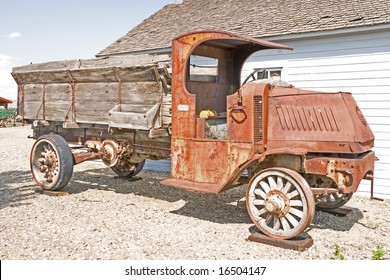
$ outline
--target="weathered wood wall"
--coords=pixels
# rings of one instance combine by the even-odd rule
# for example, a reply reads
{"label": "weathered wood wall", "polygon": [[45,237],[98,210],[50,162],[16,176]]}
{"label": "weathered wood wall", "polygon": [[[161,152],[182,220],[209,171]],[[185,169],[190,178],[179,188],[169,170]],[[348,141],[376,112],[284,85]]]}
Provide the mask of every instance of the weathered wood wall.
{"label": "weathered wood wall", "polygon": [[[150,55],[140,55],[82,60],[62,61],[34,64],[14,68],[12,73],[19,86],[19,98],[25,119],[32,120],[62,121],[105,124],[109,124],[109,111],[119,104],[123,104],[127,111],[145,115],[154,105],[159,104],[159,117],[155,127],[169,126],[171,119],[171,110],[170,75],[167,69],[170,62],[169,56],[163,55],[156,56]],[[131,128],[131,124],[126,126]]]}

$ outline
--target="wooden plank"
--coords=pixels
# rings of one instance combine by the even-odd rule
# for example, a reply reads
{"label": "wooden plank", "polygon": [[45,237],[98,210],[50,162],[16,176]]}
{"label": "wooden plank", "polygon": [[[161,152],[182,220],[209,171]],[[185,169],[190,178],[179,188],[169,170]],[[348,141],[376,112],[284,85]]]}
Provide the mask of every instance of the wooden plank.
{"label": "wooden plank", "polygon": [[163,125],[168,125],[172,123],[172,119],[171,116],[163,116],[163,120],[162,121]]}
{"label": "wooden plank", "polygon": [[45,90],[45,101],[48,102],[53,102],[58,103],[70,101],[72,100],[72,90],[70,84],[47,84]]}
{"label": "wooden plank", "polygon": [[113,56],[100,58],[84,60],[82,62],[81,67],[89,68],[90,67],[115,66],[124,66],[141,65],[155,63],[160,63],[165,62],[170,63],[171,59],[171,56],[167,54],[162,54],[158,55],[158,54],[153,55],[149,54],[138,54],[140,55],[135,55]]}
{"label": "wooden plank", "polygon": [[40,111],[39,109],[41,106],[42,102],[36,101],[38,102],[32,101],[25,103],[24,112],[24,118],[26,119],[35,120],[38,112],[39,110],[38,118],[41,119],[43,119],[43,111],[41,107]]}
{"label": "wooden plank", "polygon": [[147,130],[153,127],[158,127],[160,124],[158,120],[156,122],[156,115],[159,109],[158,103],[153,106],[130,105],[120,104],[110,111],[109,122],[109,126],[112,127]]}
{"label": "wooden plank", "polygon": [[305,238],[297,237],[291,238],[293,239],[285,240],[275,239],[258,232],[256,232],[251,234],[248,238],[249,241],[266,244],[266,245],[270,245],[282,248],[287,249],[298,251],[304,251],[309,248],[313,245],[313,239],[310,237]]}
{"label": "wooden plank", "polygon": [[103,124],[108,125],[108,121],[109,117],[108,115],[106,116],[102,115],[99,111],[96,115],[88,115],[90,116],[84,115],[76,116],[76,122],[81,123],[99,124]]}
{"label": "wooden plank", "polygon": [[157,104],[157,103],[149,105],[147,104],[121,104],[121,112],[136,113],[144,113],[148,112],[151,108]]}
{"label": "wooden plank", "polygon": [[109,83],[117,82],[118,80],[116,74],[116,73],[113,68],[103,68],[99,69],[80,69],[72,70],[70,73],[72,80],[76,83],[100,83],[104,82]]}
{"label": "wooden plank", "polygon": [[91,59],[67,60],[61,61],[54,61],[42,63],[32,64],[12,68],[14,72],[33,71],[38,71],[60,69],[68,69],[72,70],[85,68],[112,67],[121,67],[159,63],[166,62],[170,63],[171,59],[170,55],[156,55],[143,54],[139,55],[131,55],[103,57],[99,58]]}
{"label": "wooden plank", "polygon": [[49,196],[65,196],[69,195],[69,192],[61,191],[52,191],[44,190],[40,188],[35,188],[35,192],[38,193]]}
{"label": "wooden plank", "polygon": [[76,100],[74,104],[76,111],[87,111],[85,112],[92,111],[97,111],[95,110],[102,111],[107,111],[107,112],[117,105],[117,101],[115,100],[102,100],[98,99],[98,100],[91,101],[87,101],[81,100],[80,101]]}
{"label": "wooden plank", "polygon": [[118,87],[116,83],[80,83],[75,85],[75,97],[76,103],[83,103],[94,104],[98,102],[101,103],[105,102],[112,103],[116,103],[118,100]]}
{"label": "wooden plank", "polygon": [[43,85],[39,84],[34,84],[30,85],[26,85],[25,88],[25,93],[24,97],[25,103],[27,103],[31,101],[33,101],[37,102],[42,100],[43,92]]}
{"label": "wooden plank", "polygon": [[120,81],[123,82],[136,82],[157,81],[156,74],[154,67],[156,66],[148,65],[143,66],[119,67],[94,68],[86,69],[88,68],[70,70],[66,68],[56,69],[50,69],[28,72],[13,72],[14,76],[16,74],[21,78],[19,82],[23,81],[23,84],[35,84],[43,83],[47,84],[52,83],[69,83],[73,82],[78,83],[86,83],[107,82],[111,83]]}
{"label": "wooden plank", "polygon": [[163,98],[163,103],[166,104],[171,104],[172,102],[172,96],[171,94],[165,95],[164,93]]}
{"label": "wooden plank", "polygon": [[160,84],[156,82],[138,82],[136,83],[123,83],[121,90],[121,100],[123,104],[130,104],[135,103],[153,105],[160,101]]}
{"label": "wooden plank", "polygon": [[55,121],[64,121],[67,114],[70,120],[72,116],[72,112],[73,111],[69,110],[71,106],[71,101],[60,101],[56,102],[50,101],[49,102],[45,102],[45,118],[46,120]]}

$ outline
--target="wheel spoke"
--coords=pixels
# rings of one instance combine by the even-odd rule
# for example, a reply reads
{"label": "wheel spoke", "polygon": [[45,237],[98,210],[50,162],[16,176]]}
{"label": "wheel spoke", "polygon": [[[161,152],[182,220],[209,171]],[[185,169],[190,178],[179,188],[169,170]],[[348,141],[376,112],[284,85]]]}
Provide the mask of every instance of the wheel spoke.
{"label": "wheel spoke", "polygon": [[268,179],[268,182],[271,189],[275,189],[277,186],[277,185],[273,177],[271,176],[270,176],[266,179]]}
{"label": "wheel spoke", "polygon": [[268,193],[270,190],[270,188],[268,184],[264,181],[260,181],[260,184],[263,189],[264,189],[265,193]]}
{"label": "wheel spoke", "polygon": [[302,218],[304,213],[302,211],[295,208],[293,208],[291,207],[289,211],[289,213],[293,214],[298,217],[301,218]]}
{"label": "wheel spoke", "polygon": [[334,199],[334,201],[342,200],[342,195],[340,195],[337,193],[332,193],[332,195]]}
{"label": "wheel spoke", "polygon": [[300,194],[297,192],[299,191],[295,190],[292,192],[287,194],[287,197],[290,199]]}
{"label": "wheel spoke", "polygon": [[269,214],[266,218],[265,220],[265,224],[268,225],[273,221],[273,215]]}
{"label": "wheel spoke", "polygon": [[290,213],[287,213],[286,216],[285,216],[288,221],[295,227],[296,227],[300,224],[299,223]]}
{"label": "wheel spoke", "polygon": [[279,230],[281,226],[280,219],[276,216],[274,216],[273,223],[273,229],[275,230]]}
{"label": "wheel spoke", "polygon": [[300,200],[290,200],[289,205],[292,207],[302,207],[303,205],[302,201]]}
{"label": "wheel spoke", "polygon": [[278,190],[282,190],[283,186],[283,181],[282,177],[278,176],[277,179],[277,185],[276,189]]}
{"label": "wheel spoke", "polygon": [[282,224],[283,228],[283,230],[290,230],[291,228],[286,218],[285,217],[281,217],[280,220]]}
{"label": "wheel spoke", "polygon": [[253,201],[253,205],[258,206],[264,206],[265,205],[265,201],[263,200],[257,199]]}
{"label": "wheel spoke", "polygon": [[268,212],[267,211],[265,207],[261,209],[256,213],[258,215],[256,216],[260,216],[259,217],[264,214]]}
{"label": "wheel spoke", "polygon": [[290,181],[287,181],[286,185],[285,185],[281,191],[285,194],[287,194],[290,190],[292,185]]}
{"label": "wheel spoke", "polygon": [[255,189],[254,192],[255,194],[261,196],[264,200],[266,198],[266,194],[260,189]]}

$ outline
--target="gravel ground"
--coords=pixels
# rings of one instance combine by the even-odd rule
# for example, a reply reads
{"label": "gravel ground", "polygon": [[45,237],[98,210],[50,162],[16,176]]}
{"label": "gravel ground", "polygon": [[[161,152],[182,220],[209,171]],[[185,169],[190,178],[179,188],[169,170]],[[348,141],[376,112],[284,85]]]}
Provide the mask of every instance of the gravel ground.
{"label": "gravel ground", "polygon": [[355,195],[347,205],[353,209],[352,214],[347,217],[340,217],[327,213],[317,211],[314,219],[306,233],[314,239],[314,245],[307,250],[302,252],[284,249],[248,241],[248,237],[254,229],[253,225],[247,213],[244,200],[245,186],[231,190],[219,195],[200,194],[162,186],[159,181],[168,177],[170,173],[145,170],[140,173],[135,181],[128,181],[114,178],[115,174],[99,162],[88,162],[75,167],[73,177],[70,183],[64,190],[69,191],[70,195],[55,197],[38,194],[34,191],[36,187],[29,170],[29,152],[34,141],[26,137],[32,133],[29,127],[0,128],[0,259],[21,259],[25,260],[40,259],[113,259],[117,260],[126,259],[170,260],[179,259],[216,259],[220,260],[233,259],[320,259],[325,260],[341,258],[369,260],[379,244],[385,253],[383,259],[389,259],[390,245],[390,200],[382,202]]}

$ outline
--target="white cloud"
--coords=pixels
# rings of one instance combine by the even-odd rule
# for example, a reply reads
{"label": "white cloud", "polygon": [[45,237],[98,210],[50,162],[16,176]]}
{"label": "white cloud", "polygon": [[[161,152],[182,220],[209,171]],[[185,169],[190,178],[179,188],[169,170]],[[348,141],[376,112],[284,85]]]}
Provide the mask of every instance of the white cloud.
{"label": "white cloud", "polygon": [[8,39],[13,39],[18,38],[22,36],[20,32],[14,32],[10,33],[7,35]]}
{"label": "white cloud", "polygon": [[11,73],[13,65],[12,64],[12,58],[6,55],[2,54],[0,54],[0,96],[8,99],[15,100],[17,95],[17,87],[16,83],[10,73]]}
{"label": "white cloud", "polygon": [[11,57],[1,54],[0,55],[0,69],[4,68],[11,65],[10,61],[11,59]]}

